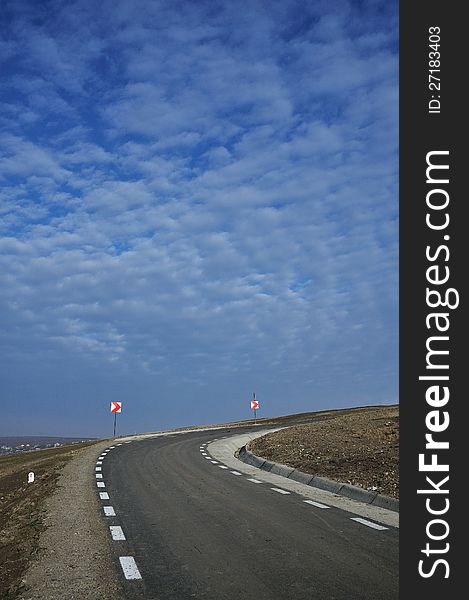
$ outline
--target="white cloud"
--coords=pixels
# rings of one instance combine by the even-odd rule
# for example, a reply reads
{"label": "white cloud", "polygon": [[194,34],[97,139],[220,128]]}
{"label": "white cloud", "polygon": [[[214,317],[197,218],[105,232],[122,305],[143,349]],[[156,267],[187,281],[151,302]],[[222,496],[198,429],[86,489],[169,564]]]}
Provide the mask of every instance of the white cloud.
{"label": "white cloud", "polygon": [[[55,386],[67,384],[66,403],[87,395],[87,406],[117,394],[134,393],[136,405],[143,407],[152,393],[177,395],[189,416],[196,401],[201,422],[214,419],[207,390],[222,387],[224,398],[219,415],[239,418],[236,399],[256,386],[269,400],[272,413],[331,405],[393,401],[396,393],[397,279],[397,60],[386,20],[368,8],[371,25],[362,24],[353,5],[341,4],[348,17],[337,17],[332,9],[304,7],[304,19],[298,21],[294,2],[264,10],[261,3],[247,3],[242,11],[226,5],[217,15],[204,5],[183,2],[180,15],[170,3],[112,3],[112,11],[80,2],[66,14],[57,6],[47,23],[36,25],[28,12],[18,15],[9,47],[17,65],[8,82],[0,164],[3,185],[0,251],[5,368],[9,398],[48,397]],[[168,412],[167,424],[184,422]],[[21,393],[17,377],[28,377]],[[148,421],[134,421],[135,428],[145,428]],[[22,102],[12,101],[11,89]]]}

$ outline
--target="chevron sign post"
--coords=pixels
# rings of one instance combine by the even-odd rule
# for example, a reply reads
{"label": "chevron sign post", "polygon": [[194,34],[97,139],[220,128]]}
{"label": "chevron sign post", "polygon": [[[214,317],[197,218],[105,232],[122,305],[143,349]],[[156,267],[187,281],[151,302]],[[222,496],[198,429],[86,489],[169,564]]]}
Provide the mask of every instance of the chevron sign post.
{"label": "chevron sign post", "polygon": [[253,394],[253,397],[250,404],[251,404],[251,410],[255,411],[254,412],[254,420],[256,424],[257,415],[257,411],[259,408],[259,402],[256,398],[255,391]]}
{"label": "chevron sign post", "polygon": [[113,437],[115,437],[116,433],[116,419],[117,413],[121,413],[122,411],[122,402],[113,402],[115,401],[111,402],[111,413],[114,413],[114,426]]}

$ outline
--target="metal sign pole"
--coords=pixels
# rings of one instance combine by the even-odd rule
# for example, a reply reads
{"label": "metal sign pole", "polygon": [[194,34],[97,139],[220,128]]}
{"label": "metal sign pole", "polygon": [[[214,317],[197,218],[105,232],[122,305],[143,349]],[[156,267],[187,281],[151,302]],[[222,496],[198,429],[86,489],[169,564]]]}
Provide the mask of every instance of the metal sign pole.
{"label": "metal sign pole", "polygon": [[122,411],[122,402],[118,401],[112,401],[110,406],[111,410],[111,413],[114,413],[114,418],[113,435],[115,438],[116,432],[116,421],[117,413]]}

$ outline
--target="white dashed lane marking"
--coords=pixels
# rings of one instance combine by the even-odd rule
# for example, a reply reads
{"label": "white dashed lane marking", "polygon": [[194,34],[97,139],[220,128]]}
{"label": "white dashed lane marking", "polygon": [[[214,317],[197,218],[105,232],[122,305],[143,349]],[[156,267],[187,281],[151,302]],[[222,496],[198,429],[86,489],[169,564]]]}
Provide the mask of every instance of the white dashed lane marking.
{"label": "white dashed lane marking", "polygon": [[96,465],[102,465],[102,460],[98,460],[96,463]]}
{"label": "white dashed lane marking", "polygon": [[116,516],[116,514],[114,508],[111,506],[104,506],[103,509],[105,516],[109,517]]}
{"label": "white dashed lane marking", "polygon": [[378,530],[387,530],[388,528],[383,526],[367,520],[359,517],[355,517],[350,519],[353,520],[369,527]]}
{"label": "white dashed lane marking", "polygon": [[288,495],[286,494],[290,494],[290,492],[282,489],[273,487],[271,490],[275,491],[281,494]]}
{"label": "white dashed lane marking", "polygon": [[219,468],[223,469],[227,469],[229,468],[224,465],[218,465]]}
{"label": "white dashed lane marking", "polygon": [[218,464],[218,461],[211,460],[212,464]]}
{"label": "white dashed lane marking", "polygon": [[258,484],[261,484],[262,482],[253,478],[247,478],[247,482],[248,481]]}
{"label": "white dashed lane marking", "polygon": [[98,479],[102,479],[103,477],[102,473],[96,473],[95,476]]}
{"label": "white dashed lane marking", "polygon": [[135,560],[132,556],[123,556],[118,558],[119,559],[124,575],[127,580],[133,580],[142,578],[137,566]]}
{"label": "white dashed lane marking", "polygon": [[101,466],[97,466],[96,468],[95,466],[95,471],[98,472],[102,471],[102,467]]}
{"label": "white dashed lane marking", "polygon": [[203,457],[207,460],[211,460],[211,458],[212,457],[208,456]]}
{"label": "white dashed lane marking", "polygon": [[329,509],[330,507],[326,505],[310,500],[303,500],[303,502],[309,504],[318,508],[325,509]]}
{"label": "white dashed lane marking", "polygon": [[242,473],[235,471],[231,471],[232,474],[240,476],[238,475],[242,475]]}
{"label": "white dashed lane marking", "polygon": [[123,541],[126,539],[121,527],[119,526],[110,526],[110,530],[112,538],[115,541]]}
{"label": "white dashed lane marking", "polygon": [[105,486],[105,483],[101,481],[97,481],[97,487],[102,488],[106,487]]}
{"label": "white dashed lane marking", "polygon": [[109,500],[109,496],[107,492],[100,492],[99,495],[101,500]]}

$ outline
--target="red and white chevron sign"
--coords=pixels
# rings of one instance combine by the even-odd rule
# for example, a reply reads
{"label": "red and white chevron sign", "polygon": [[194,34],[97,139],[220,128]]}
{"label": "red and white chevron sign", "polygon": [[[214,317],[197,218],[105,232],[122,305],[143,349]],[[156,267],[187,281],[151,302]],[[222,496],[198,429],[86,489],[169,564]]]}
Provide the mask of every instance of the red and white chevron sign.
{"label": "red and white chevron sign", "polygon": [[251,400],[251,409],[253,410],[255,410],[259,409],[259,401],[255,400]]}
{"label": "red and white chevron sign", "polygon": [[121,413],[122,409],[122,402],[111,402],[111,413]]}

